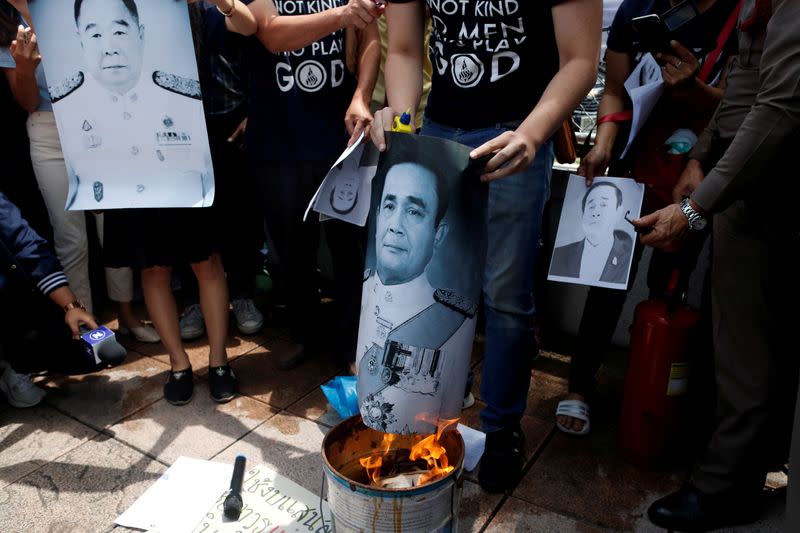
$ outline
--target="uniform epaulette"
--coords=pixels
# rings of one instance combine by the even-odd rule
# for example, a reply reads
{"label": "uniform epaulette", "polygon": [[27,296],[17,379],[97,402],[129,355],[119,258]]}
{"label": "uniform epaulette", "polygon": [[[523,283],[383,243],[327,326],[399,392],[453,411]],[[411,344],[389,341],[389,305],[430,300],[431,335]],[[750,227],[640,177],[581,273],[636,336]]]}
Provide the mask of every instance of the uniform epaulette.
{"label": "uniform epaulette", "polygon": [[435,290],[434,295],[434,299],[438,302],[459,312],[470,318],[474,317],[477,311],[477,304],[468,298],[458,294],[454,291],[450,289],[444,289],[440,288]]}
{"label": "uniform epaulette", "polygon": [[202,99],[199,81],[192,79],[179,76],[161,71],[154,71],[152,75],[153,82],[158,86],[169,91],[191,98],[199,100]]}
{"label": "uniform epaulette", "polygon": [[365,269],[363,277],[363,281],[367,281],[372,274],[372,270],[370,269]]}
{"label": "uniform epaulette", "polygon": [[85,79],[84,75],[80,70],[76,74],[69,76],[56,85],[48,87],[52,103],[56,103],[69,95],[83,85]]}

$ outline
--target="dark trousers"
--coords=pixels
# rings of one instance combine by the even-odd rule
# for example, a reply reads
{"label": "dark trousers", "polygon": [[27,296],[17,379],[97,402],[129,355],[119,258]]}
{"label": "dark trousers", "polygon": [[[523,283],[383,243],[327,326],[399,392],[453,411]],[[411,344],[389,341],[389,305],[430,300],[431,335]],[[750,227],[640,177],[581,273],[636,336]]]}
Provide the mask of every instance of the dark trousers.
{"label": "dark trousers", "polygon": [[799,390],[795,409],[794,424],[790,460],[789,485],[786,503],[787,521],[787,526],[786,531],[800,531],[800,392]]}
{"label": "dark trousers", "polygon": [[59,374],[77,374],[95,371],[100,368],[83,351],[79,344],[72,340],[71,332],[64,322],[64,314],[62,310],[41,293],[30,288],[17,285],[0,290],[0,343],[3,357],[17,373],[31,373],[46,370]]}
{"label": "dark trousers", "polygon": [[[579,328],[578,345],[570,363],[569,391],[589,398],[595,391],[597,385],[596,375],[605,358],[629,291],[635,279],[643,247],[637,239],[633,256],[628,288],[624,290],[595,287],[589,289]],[[686,287],[704,242],[701,236],[697,236],[682,250],[672,253],[654,249],[650,261],[647,277],[647,283],[652,298],[665,294],[673,269],[680,269],[680,278],[677,285],[678,289]]]}
{"label": "dark trousers", "polygon": [[[693,481],[702,492],[713,494],[732,492],[754,495],[762,488],[765,474],[776,461],[784,461],[788,451],[788,438],[796,396],[800,352],[797,347],[798,305],[800,290],[796,258],[800,250],[800,240],[795,230],[787,230],[788,224],[778,223],[778,216],[790,217],[794,214],[776,209],[777,217],[765,217],[766,209],[758,212],[741,201],[714,217],[712,272],[712,315],[718,397],[715,430],[705,454],[694,468]],[[766,205],[761,198],[756,204]]]}
{"label": "dark trousers", "polygon": [[317,212],[310,212],[307,221],[302,221],[305,209],[330,168],[329,162],[270,162],[253,166],[259,191],[258,196],[265,218],[268,232],[274,244],[278,256],[280,277],[284,284],[290,334],[293,341],[312,347],[319,347],[323,331],[332,333],[332,350],[343,361],[354,361],[357,336],[364,265],[365,229],[336,220],[324,222],[324,231],[332,262],[334,280],[335,314],[334,324],[320,324],[320,300],[317,271],[317,257],[320,240],[320,225]]}
{"label": "dark trousers", "polygon": [[[239,108],[229,113],[220,115],[205,115],[215,178],[215,199],[212,208],[218,228],[218,240],[228,283],[231,300],[242,298],[253,298],[255,290],[255,277],[259,267],[260,258],[259,251],[264,242],[263,219],[254,198],[256,190],[247,166],[245,154],[240,141],[232,143],[227,140],[245,117],[246,110]],[[184,278],[186,301],[191,304],[198,302],[198,292],[195,277],[189,273]]]}

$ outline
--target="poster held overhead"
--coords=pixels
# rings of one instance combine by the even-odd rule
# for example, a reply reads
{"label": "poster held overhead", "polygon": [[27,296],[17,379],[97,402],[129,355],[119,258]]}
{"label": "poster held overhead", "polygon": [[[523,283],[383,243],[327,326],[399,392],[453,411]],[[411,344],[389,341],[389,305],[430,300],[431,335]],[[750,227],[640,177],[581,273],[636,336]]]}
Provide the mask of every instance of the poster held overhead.
{"label": "poster held overhead", "polygon": [[214,180],[192,36],[186,3],[151,0],[29,0],[30,11],[35,25],[69,179],[67,210],[98,210],[122,208],[169,207],[207,207],[214,202]]}

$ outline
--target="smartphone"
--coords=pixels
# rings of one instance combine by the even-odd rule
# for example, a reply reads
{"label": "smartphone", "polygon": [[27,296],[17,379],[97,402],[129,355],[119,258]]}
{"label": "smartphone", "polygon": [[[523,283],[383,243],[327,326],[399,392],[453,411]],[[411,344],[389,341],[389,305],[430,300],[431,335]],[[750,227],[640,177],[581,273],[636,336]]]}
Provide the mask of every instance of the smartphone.
{"label": "smartphone", "polygon": [[656,14],[649,14],[638,17],[634,17],[631,21],[632,26],[639,36],[640,43],[643,50],[653,53],[664,52],[668,53],[673,51],[670,44],[671,37],[669,30],[662,20],[660,16]]}
{"label": "smartphone", "polygon": [[632,26],[639,35],[641,44],[643,49],[652,53],[660,52],[674,54],[670,41],[675,40],[691,51],[697,57],[702,57],[712,50],[716,45],[716,39],[705,31],[699,28],[698,21],[701,15],[695,4],[694,0],[684,0],[660,15],[650,14],[632,19]]}

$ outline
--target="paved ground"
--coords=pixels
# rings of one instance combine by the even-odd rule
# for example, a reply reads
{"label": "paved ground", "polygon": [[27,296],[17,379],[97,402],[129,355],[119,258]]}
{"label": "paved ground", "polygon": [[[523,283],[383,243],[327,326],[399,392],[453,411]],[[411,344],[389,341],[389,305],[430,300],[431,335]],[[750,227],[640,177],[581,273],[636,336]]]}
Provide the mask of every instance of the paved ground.
{"label": "paved ground", "polygon": [[[206,377],[207,351],[203,341],[190,344],[189,351],[197,376],[195,399],[188,406],[174,407],[164,401],[161,391],[169,366],[163,347],[129,342],[129,357],[123,365],[93,375],[65,378],[43,378],[39,384],[49,390],[45,403],[32,409],[13,409],[0,398],[0,533],[124,531],[112,523],[179,455],[231,462],[237,453],[245,452],[254,465],[262,461],[311,491],[318,492],[322,476],[319,450],[323,436],[339,419],[326,402],[318,386],[344,371],[323,360],[310,361],[292,371],[279,371],[274,364],[275,356],[288,346],[280,330],[266,330],[255,337],[230,336],[229,349],[232,365],[241,379],[242,396],[228,404],[218,406],[209,399]],[[523,426],[527,435],[528,461],[522,482],[509,496],[483,494],[471,473],[464,487],[460,532],[596,531],[656,531],[643,515],[649,502],[681,485],[682,470],[643,471],[621,461],[616,454],[614,418],[600,411],[593,421],[595,429],[590,439],[569,438],[553,429],[555,403],[565,391],[566,358],[546,352],[537,362]],[[766,518],[759,523],[736,531],[781,531],[784,505],[782,492],[765,492]],[[479,398],[476,406],[464,412],[464,423],[479,428],[478,414],[482,404]],[[475,344],[474,367],[480,372],[482,344]]]}

